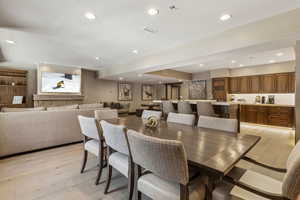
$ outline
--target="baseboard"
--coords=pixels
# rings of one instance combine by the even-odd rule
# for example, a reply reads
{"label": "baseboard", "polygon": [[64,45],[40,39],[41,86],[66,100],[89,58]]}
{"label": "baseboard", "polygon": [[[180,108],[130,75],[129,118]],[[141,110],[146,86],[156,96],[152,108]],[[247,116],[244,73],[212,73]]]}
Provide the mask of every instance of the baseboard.
{"label": "baseboard", "polygon": [[72,145],[80,143],[82,143],[82,141],[78,141],[76,142],[75,142],[64,144],[48,147],[34,150],[23,152],[13,154],[2,156],[1,155],[0,160],[6,159],[9,158],[16,156],[17,156],[33,153],[42,151],[56,148]]}

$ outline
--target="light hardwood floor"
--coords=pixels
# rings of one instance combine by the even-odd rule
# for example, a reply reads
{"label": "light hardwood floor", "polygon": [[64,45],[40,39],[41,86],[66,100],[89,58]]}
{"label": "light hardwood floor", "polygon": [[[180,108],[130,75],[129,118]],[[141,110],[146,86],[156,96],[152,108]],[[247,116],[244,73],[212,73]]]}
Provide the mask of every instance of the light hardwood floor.
{"label": "light hardwood floor", "polygon": [[[87,165],[85,173],[79,174],[82,156],[82,144],[75,145],[67,146],[5,159],[0,161],[0,199],[3,200],[93,200],[123,200],[127,199],[127,179],[123,177],[114,171],[111,187],[111,192],[107,195],[103,194],[104,187],[103,180],[105,180],[106,168],[101,179],[102,184],[95,186],[94,183],[97,171],[96,163],[96,159],[93,155],[89,155],[89,159]],[[260,142],[248,155],[260,161],[279,167],[285,167],[285,163],[288,155],[293,146],[293,132],[291,129],[256,126],[248,124],[243,124],[241,130],[242,134],[252,134],[264,137]],[[238,165],[273,177],[281,181],[283,176],[278,173],[274,173],[241,161]]]}

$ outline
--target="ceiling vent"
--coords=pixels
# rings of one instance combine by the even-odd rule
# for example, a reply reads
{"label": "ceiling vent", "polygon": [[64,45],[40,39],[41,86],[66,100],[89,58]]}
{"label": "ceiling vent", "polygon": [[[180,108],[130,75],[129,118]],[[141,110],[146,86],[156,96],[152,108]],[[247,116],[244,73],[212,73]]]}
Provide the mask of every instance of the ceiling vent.
{"label": "ceiling vent", "polygon": [[158,32],[158,31],[150,27],[144,27],[144,31],[146,31],[146,32],[154,34]]}

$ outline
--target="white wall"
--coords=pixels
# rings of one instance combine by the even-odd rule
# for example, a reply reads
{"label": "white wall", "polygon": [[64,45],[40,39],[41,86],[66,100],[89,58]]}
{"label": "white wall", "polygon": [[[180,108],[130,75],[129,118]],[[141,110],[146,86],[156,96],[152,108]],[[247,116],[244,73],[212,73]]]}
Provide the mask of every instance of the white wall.
{"label": "white wall", "polygon": [[275,97],[275,104],[293,105],[295,105],[295,94],[230,94],[235,96],[235,99],[245,99],[246,101],[246,103],[255,103],[255,100],[256,96],[265,96],[267,101],[267,97],[270,95],[274,95]]}
{"label": "white wall", "polygon": [[291,61],[289,62],[284,62],[271,64],[259,65],[255,66],[247,67],[232,69],[230,71],[230,75],[231,77],[242,76],[247,76],[265,74],[270,74],[288,72],[295,72],[295,61]]}

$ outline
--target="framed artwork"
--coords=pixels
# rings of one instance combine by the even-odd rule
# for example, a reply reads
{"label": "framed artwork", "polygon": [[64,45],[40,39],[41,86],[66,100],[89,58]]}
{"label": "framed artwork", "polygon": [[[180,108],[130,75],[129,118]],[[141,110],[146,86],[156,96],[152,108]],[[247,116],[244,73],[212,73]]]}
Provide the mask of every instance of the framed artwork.
{"label": "framed artwork", "polygon": [[189,99],[195,99],[193,100],[201,99],[205,99],[207,98],[206,85],[206,80],[194,80],[189,83]]}
{"label": "framed artwork", "polygon": [[119,83],[118,86],[118,100],[121,101],[132,101],[132,85],[128,83]]}
{"label": "framed artwork", "polygon": [[143,83],[142,88],[142,100],[146,101],[151,100],[155,99],[154,98],[154,86],[152,85],[144,85]]}

